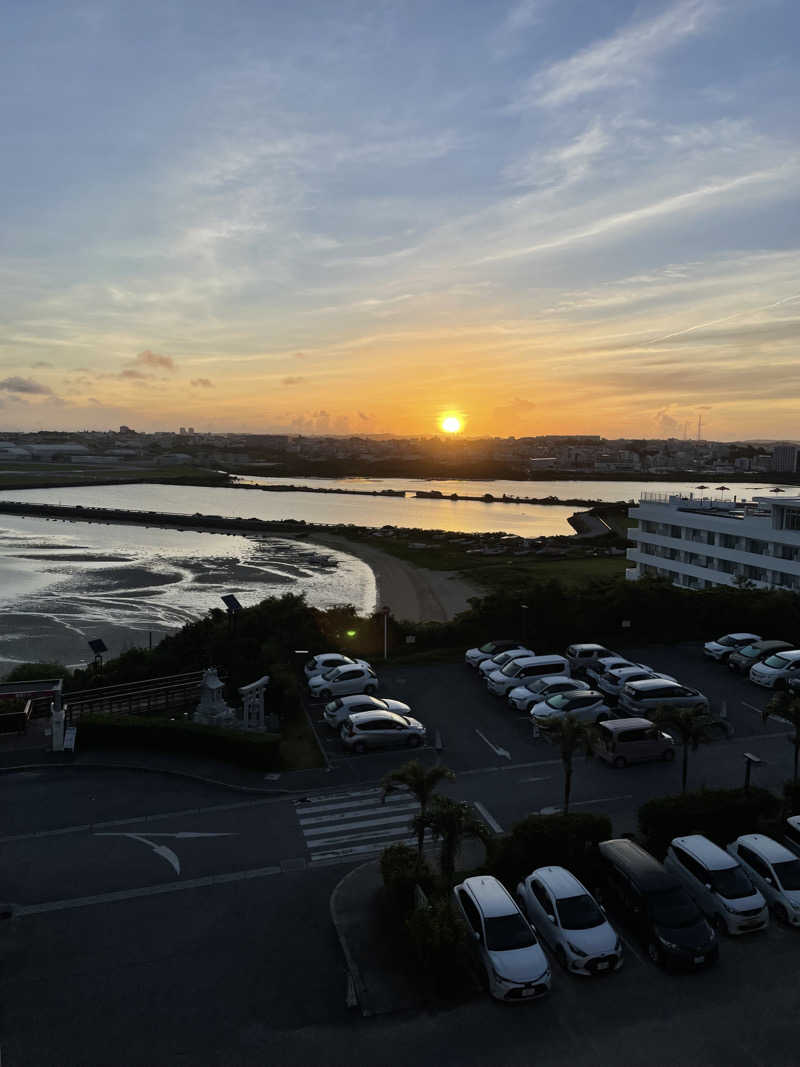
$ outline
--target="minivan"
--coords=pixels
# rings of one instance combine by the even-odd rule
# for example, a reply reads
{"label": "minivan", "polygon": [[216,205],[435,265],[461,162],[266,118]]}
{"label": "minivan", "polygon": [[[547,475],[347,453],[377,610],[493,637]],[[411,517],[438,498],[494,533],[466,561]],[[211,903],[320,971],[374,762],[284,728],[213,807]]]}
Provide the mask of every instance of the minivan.
{"label": "minivan", "polygon": [[617,654],[604,646],[593,643],[579,643],[568,646],[565,655],[570,664],[572,672],[581,671],[599,659]]}
{"label": "minivan", "polygon": [[679,709],[691,707],[702,713],[709,713],[709,700],[701,693],[695,689],[662,678],[654,678],[625,683],[619,695],[619,707],[621,712],[636,716],[653,709],[660,708]]}
{"label": "minivan", "polygon": [[617,768],[623,768],[632,763],[653,760],[673,761],[675,757],[675,743],[670,734],[659,729],[647,718],[611,719],[597,724],[592,741],[592,753]]}
{"label": "minivan", "polygon": [[616,911],[633,930],[653,962],[665,967],[672,966],[693,969],[713,964],[718,959],[718,940],[715,932],[676,876],[668,871],[651,855],[633,841],[626,839],[614,839],[599,843],[598,847],[602,862],[601,876],[603,901]]}
{"label": "minivan", "polygon": [[495,695],[506,696],[511,689],[537,677],[570,675],[570,667],[566,658],[558,655],[541,655],[515,659],[500,669],[491,673],[487,679],[488,690]]}
{"label": "minivan", "polygon": [[755,642],[732,651],[728,659],[728,667],[733,671],[748,675],[751,667],[777,653],[792,650],[795,646],[786,641],[776,640],[765,640]]}
{"label": "minivan", "polygon": [[664,861],[664,867],[679,877],[705,914],[709,917],[718,930],[723,929],[732,935],[766,929],[769,921],[769,911],[765,898],[755,887],[739,863],[729,853],[700,834],[673,838]]}

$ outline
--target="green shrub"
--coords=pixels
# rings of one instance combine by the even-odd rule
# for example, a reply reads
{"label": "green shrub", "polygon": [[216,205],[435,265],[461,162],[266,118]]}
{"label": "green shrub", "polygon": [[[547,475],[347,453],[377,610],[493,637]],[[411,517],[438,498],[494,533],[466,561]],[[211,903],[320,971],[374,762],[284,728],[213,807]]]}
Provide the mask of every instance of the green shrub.
{"label": "green shrub", "polygon": [[19,664],[10,671],[4,678],[4,682],[19,682],[59,678],[68,679],[72,672],[61,663],[51,662],[29,662]]}
{"label": "green shrub", "polygon": [[607,816],[587,813],[531,815],[513,826],[508,834],[496,841],[490,863],[490,872],[498,877],[512,893],[518,882],[539,866],[557,865],[566,867],[580,878],[591,878],[595,860],[595,850],[597,843],[612,836],[611,822]]}
{"label": "green shrub", "polygon": [[383,850],[380,860],[381,872],[385,889],[390,905],[404,918],[411,913],[415,905],[414,892],[416,884],[420,886],[428,896],[433,892],[433,875],[424,857],[420,859],[416,848],[403,843],[396,843]]}
{"label": "green shrub", "polygon": [[783,794],[785,805],[785,814],[790,815],[800,813],[800,782],[796,787],[791,779],[784,783]]}
{"label": "green shrub", "polygon": [[639,826],[647,847],[656,857],[663,857],[673,837],[697,833],[702,834],[723,847],[743,834],[757,832],[764,821],[774,817],[781,806],[778,798],[765,789],[753,787],[746,794],[743,789],[706,789],[677,796],[654,798],[639,808]]}
{"label": "green shrub", "polygon": [[279,753],[280,735],[251,733],[201,724],[157,718],[94,714],[86,713],[79,718],[77,740],[82,748],[142,749],[207,756],[254,769],[271,770],[280,767]]}
{"label": "green shrub", "polygon": [[428,905],[414,909],[406,921],[412,948],[421,972],[428,982],[430,991],[436,996],[449,999],[460,995],[470,987],[471,960],[467,929],[454,908],[449,894],[434,900]]}

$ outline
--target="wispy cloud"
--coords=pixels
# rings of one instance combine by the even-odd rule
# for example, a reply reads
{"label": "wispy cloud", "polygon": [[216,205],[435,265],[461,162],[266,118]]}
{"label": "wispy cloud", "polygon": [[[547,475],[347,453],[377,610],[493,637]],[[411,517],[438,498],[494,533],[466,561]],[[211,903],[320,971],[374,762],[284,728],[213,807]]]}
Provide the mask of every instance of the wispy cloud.
{"label": "wispy cloud", "polygon": [[207,378],[195,378],[197,379],[192,379],[190,383],[192,387],[199,388],[213,388],[213,384],[211,380]]}
{"label": "wispy cloud", "polygon": [[42,384],[31,379],[24,378],[17,376],[13,376],[0,380],[0,390],[14,394],[37,395],[43,395],[52,396],[53,392],[50,388]]}
{"label": "wispy cloud", "polygon": [[596,42],[566,59],[557,61],[532,77],[524,89],[519,102],[520,106],[561,107],[582,96],[611,88],[632,86],[652,70],[652,64],[664,53],[708,27],[720,11],[718,0],[680,0],[650,19],[635,20],[607,38]]}

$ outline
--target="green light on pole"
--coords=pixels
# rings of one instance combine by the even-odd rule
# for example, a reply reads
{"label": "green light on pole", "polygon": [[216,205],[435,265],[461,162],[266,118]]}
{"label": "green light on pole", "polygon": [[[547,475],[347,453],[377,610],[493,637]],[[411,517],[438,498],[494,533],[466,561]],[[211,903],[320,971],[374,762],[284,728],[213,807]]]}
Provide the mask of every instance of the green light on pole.
{"label": "green light on pole", "polygon": [[348,637],[355,637],[357,632],[354,630],[349,630],[345,632]]}

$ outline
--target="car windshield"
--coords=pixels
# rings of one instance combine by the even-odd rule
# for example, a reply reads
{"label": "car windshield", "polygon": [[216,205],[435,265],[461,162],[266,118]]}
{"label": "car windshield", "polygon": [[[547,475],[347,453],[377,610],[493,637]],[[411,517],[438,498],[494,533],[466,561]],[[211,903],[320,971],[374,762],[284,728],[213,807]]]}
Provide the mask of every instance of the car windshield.
{"label": "car windshield", "polygon": [[708,872],[708,878],[713,889],[726,899],[739,899],[752,896],[754,892],[753,887],[743,870],[739,866]]}
{"label": "car windshield", "polygon": [[740,649],[739,648],[738,654],[746,658],[755,658],[758,654],[758,649],[752,645],[747,645]]}
{"label": "car windshield", "polygon": [[492,653],[496,648],[496,642],[489,642],[480,647],[479,651],[483,653]]}
{"label": "car windshield", "polygon": [[550,707],[560,711],[568,702],[570,697],[570,693],[559,693],[551,696],[546,700],[546,704]]}
{"label": "car windshield", "polygon": [[326,710],[331,711],[337,710],[342,707],[344,703],[341,698],[336,698],[328,703],[326,706]]}
{"label": "car windshield", "polygon": [[519,913],[504,916],[492,917],[485,919],[486,941],[486,946],[489,951],[506,951],[530,947],[537,943],[530,927]]}
{"label": "car windshield", "polygon": [[726,647],[734,645],[735,643],[734,639],[730,635],[726,635],[719,638],[716,643]]}
{"label": "car windshield", "polygon": [[521,662],[512,660],[505,665],[502,670],[502,673],[510,677],[514,677],[522,670]]}
{"label": "car windshield", "polygon": [[326,680],[330,680],[334,679],[337,675],[339,667],[333,667],[335,668],[329,669],[322,673],[322,677]]}
{"label": "car windshield", "polygon": [[587,893],[561,899],[557,902],[557,906],[561,925],[564,929],[573,930],[580,930],[592,928],[602,925],[605,921],[603,914],[593,899]]}
{"label": "car windshield", "polygon": [[789,860],[772,863],[773,870],[782,888],[789,891],[800,890],[800,859]]}
{"label": "car windshield", "polygon": [[671,889],[653,893],[649,895],[649,911],[654,922],[658,925],[670,928],[680,928],[693,926],[702,916],[695,904],[682,888],[676,887]]}
{"label": "car windshield", "polygon": [[767,667],[779,669],[785,669],[789,667],[792,661],[779,654],[774,654],[764,661]]}

